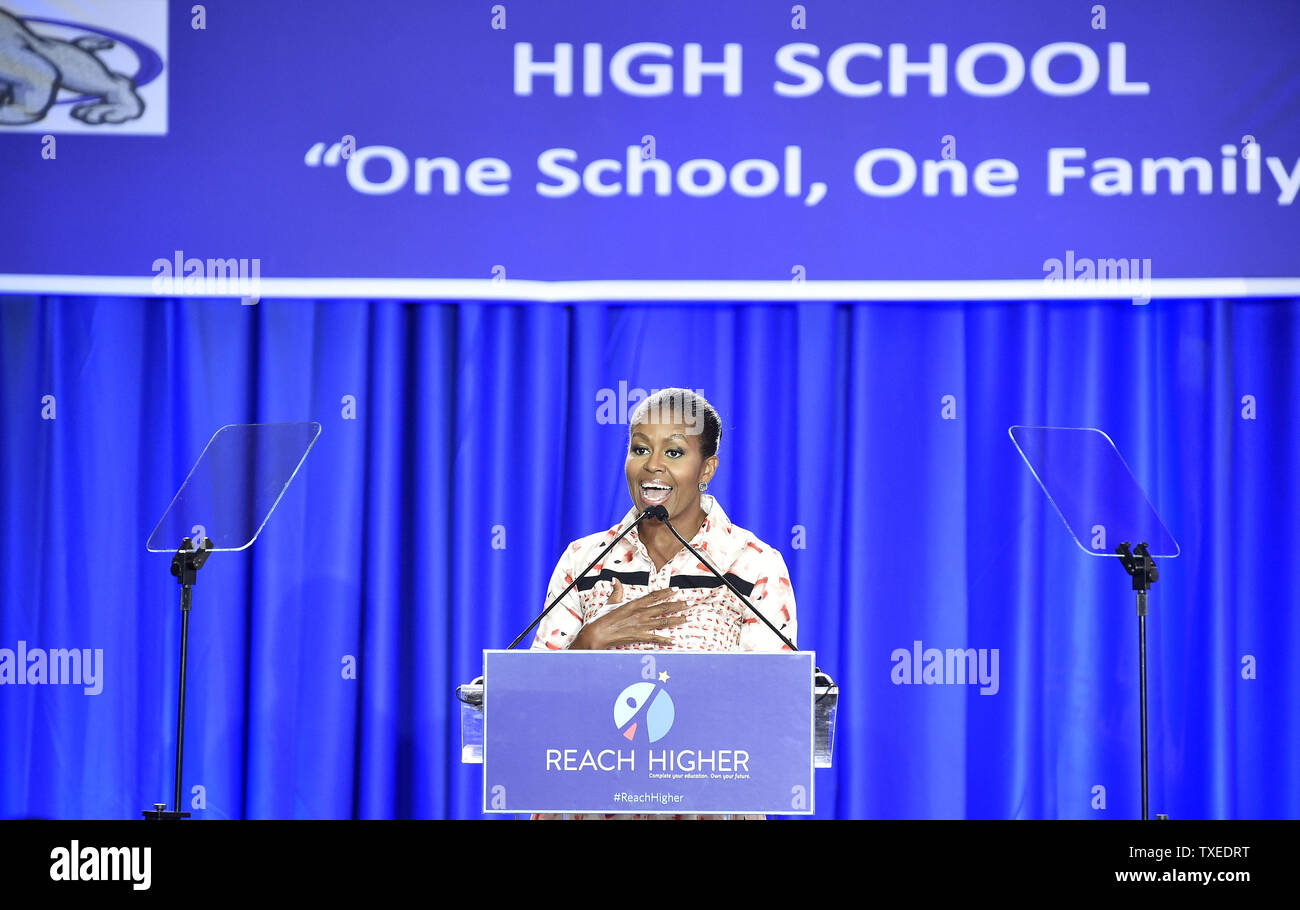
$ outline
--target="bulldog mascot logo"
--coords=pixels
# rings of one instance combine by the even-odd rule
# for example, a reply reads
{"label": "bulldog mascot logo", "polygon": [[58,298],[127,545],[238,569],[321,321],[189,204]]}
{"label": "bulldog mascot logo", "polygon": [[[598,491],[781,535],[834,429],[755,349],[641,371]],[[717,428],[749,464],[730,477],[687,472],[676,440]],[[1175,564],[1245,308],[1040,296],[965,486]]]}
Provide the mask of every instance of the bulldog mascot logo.
{"label": "bulldog mascot logo", "polygon": [[67,40],[39,35],[6,9],[0,6],[0,125],[22,125],[42,121],[55,103],[59,90],[66,89],[87,97],[70,109],[71,116],[89,125],[118,124],[140,118],[145,108],[132,78],[109,69],[95,53],[112,48],[115,42],[101,35],[86,35]]}

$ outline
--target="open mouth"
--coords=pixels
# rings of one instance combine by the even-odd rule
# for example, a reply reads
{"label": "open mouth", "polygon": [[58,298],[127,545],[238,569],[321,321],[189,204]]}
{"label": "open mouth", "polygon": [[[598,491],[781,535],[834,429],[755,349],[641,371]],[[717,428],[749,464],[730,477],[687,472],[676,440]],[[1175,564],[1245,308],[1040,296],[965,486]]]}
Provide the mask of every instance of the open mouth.
{"label": "open mouth", "polygon": [[649,505],[663,504],[672,492],[672,487],[662,483],[656,482],[649,482],[640,484],[641,495],[644,502]]}

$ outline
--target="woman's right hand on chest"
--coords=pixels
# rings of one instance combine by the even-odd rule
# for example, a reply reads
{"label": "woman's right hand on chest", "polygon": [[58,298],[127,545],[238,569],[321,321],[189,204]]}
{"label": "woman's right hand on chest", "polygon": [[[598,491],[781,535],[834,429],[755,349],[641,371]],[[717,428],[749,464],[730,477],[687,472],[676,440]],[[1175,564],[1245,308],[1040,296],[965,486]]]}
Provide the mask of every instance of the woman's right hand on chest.
{"label": "woman's right hand on chest", "polygon": [[656,591],[626,603],[622,603],[624,596],[620,580],[616,580],[608,602],[611,606],[597,618],[582,627],[570,649],[602,650],[614,647],[635,644],[656,644],[667,647],[672,641],[664,631],[687,621],[684,615],[672,615],[686,608],[686,603],[672,599],[673,588]]}

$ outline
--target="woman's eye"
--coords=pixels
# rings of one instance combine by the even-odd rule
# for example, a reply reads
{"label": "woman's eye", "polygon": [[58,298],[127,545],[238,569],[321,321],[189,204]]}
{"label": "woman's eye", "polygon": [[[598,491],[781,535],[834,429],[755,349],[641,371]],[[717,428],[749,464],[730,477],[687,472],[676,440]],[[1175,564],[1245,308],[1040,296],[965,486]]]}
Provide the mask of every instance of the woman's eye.
{"label": "woman's eye", "polygon": [[684,455],[684,451],[679,449],[671,449],[666,453],[677,457]]}

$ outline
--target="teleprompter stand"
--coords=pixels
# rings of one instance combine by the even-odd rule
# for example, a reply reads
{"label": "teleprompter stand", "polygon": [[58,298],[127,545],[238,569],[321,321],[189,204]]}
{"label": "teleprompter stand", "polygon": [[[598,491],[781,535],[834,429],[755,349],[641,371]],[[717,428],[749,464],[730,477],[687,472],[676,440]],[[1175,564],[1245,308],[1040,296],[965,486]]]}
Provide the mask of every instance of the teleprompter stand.
{"label": "teleprompter stand", "polygon": [[1141,737],[1142,819],[1148,821],[1148,748],[1146,641],[1147,596],[1149,588],[1158,578],[1158,571],[1148,549],[1146,541],[1132,549],[1126,540],[1115,548],[1123,567],[1132,579],[1132,588],[1136,592],[1139,638],[1140,710]]}
{"label": "teleprompter stand", "polygon": [[214,434],[150,537],[146,548],[152,552],[170,552],[176,540],[182,541],[172,557],[170,571],[181,587],[181,622],[174,795],[172,810],[167,811],[165,802],[141,813],[148,820],[178,820],[192,815],[181,810],[188,646],[193,594],[198,572],[214,551],[239,551],[252,545],[302,465],[321,428],[317,422],[231,425]]}
{"label": "teleprompter stand", "polygon": [[[1158,577],[1154,557],[1175,557],[1181,551],[1110,438],[1098,429],[1082,428],[1012,426],[1009,430],[1012,440],[1078,546],[1091,556],[1118,556],[1136,591],[1139,626],[1139,675],[1141,775],[1141,818],[1149,820],[1146,622],[1149,589]],[[1105,544],[1106,537],[1125,540],[1111,551]],[[1129,544],[1132,540],[1143,541],[1134,548]]]}
{"label": "teleprompter stand", "polygon": [[142,811],[143,817],[152,820],[175,820],[188,817],[192,813],[180,811],[183,760],[189,620],[192,603],[192,588],[197,579],[197,572],[205,563],[211,553],[212,543],[211,538],[205,538],[197,548],[191,538],[185,538],[181,547],[174,556],[171,566],[171,572],[181,586],[181,631],[175,775],[175,791],[172,811],[166,811],[164,803],[156,803],[154,809]]}

